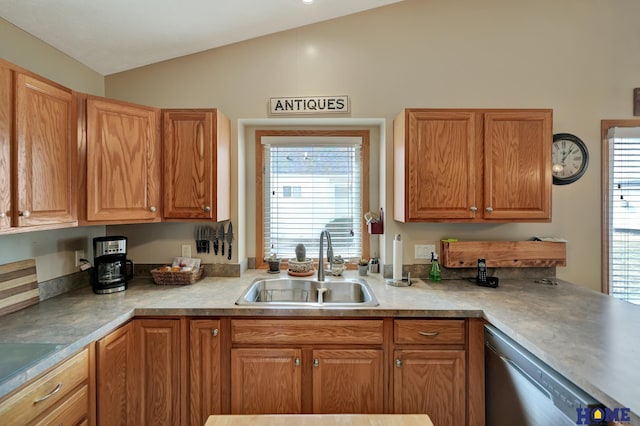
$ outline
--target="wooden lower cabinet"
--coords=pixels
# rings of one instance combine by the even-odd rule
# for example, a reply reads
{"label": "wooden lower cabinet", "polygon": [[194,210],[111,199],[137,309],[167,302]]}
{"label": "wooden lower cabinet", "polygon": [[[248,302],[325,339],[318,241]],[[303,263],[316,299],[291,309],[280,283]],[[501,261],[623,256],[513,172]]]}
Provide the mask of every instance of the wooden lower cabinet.
{"label": "wooden lower cabinet", "polygon": [[484,426],[483,325],[482,319],[330,319],[174,318],[170,319],[136,319],[97,342],[97,418],[100,425],[192,424],[201,426],[211,414],[310,414],[364,413],[428,414],[435,424],[454,426]]}
{"label": "wooden lower cabinet", "polygon": [[300,349],[273,348],[240,348],[231,350],[231,414],[297,414],[302,413],[302,372],[301,359],[302,355]]}
{"label": "wooden lower cabinet", "polygon": [[187,408],[188,412],[187,417],[191,426],[203,426],[210,415],[222,413],[222,397],[221,358],[221,321],[217,319],[191,319],[189,323],[189,376]]}
{"label": "wooden lower cabinet", "polygon": [[96,375],[97,391],[97,417],[99,425],[127,425],[129,420],[133,418],[135,400],[132,398],[134,381],[132,376],[135,372],[134,367],[134,350],[133,323],[129,322],[96,343],[97,359],[97,371]]}
{"label": "wooden lower cabinet", "polygon": [[173,425],[180,425],[181,403],[180,355],[181,351],[180,328],[180,319],[136,319],[97,342],[97,408],[99,425],[148,425],[152,424]]}
{"label": "wooden lower cabinet", "polygon": [[313,385],[313,412],[320,414],[343,413],[355,413],[380,414],[384,412],[383,386],[383,351],[379,349],[323,349],[313,351],[313,371],[312,375]]}
{"label": "wooden lower cabinet", "polygon": [[393,374],[394,393],[393,397],[395,414],[414,414],[425,413],[429,415],[434,424],[440,425],[461,426],[465,424],[466,391],[465,384],[465,350],[395,350],[394,355],[395,366]]}
{"label": "wooden lower cabinet", "polygon": [[0,425],[68,425],[93,424],[94,418],[92,411],[90,384],[91,370],[92,348],[86,348],[79,353],[60,363],[52,369],[23,387],[0,402]]}
{"label": "wooden lower cabinet", "polygon": [[[232,348],[231,365],[232,414],[297,414],[305,412],[303,402],[308,399],[312,405],[311,413],[319,414],[352,413],[383,413],[383,351],[379,349],[320,349],[311,351],[312,358],[304,357],[307,362],[303,363],[303,350],[298,348]],[[306,372],[311,368],[311,376]]]}
{"label": "wooden lower cabinet", "polygon": [[231,337],[233,347],[231,351],[231,414],[302,413],[384,413],[384,383],[383,320],[344,320],[238,319],[232,320]]}

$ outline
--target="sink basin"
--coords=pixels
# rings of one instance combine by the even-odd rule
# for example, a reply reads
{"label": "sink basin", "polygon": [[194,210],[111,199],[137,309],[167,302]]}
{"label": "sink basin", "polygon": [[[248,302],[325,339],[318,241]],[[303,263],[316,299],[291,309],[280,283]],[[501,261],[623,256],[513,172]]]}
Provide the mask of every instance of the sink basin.
{"label": "sink basin", "polygon": [[295,307],[299,306],[322,307],[352,307],[375,306],[379,304],[367,282],[361,279],[350,279],[322,282],[309,279],[285,279],[257,279],[247,288],[236,302],[237,305],[249,306],[276,307]]}

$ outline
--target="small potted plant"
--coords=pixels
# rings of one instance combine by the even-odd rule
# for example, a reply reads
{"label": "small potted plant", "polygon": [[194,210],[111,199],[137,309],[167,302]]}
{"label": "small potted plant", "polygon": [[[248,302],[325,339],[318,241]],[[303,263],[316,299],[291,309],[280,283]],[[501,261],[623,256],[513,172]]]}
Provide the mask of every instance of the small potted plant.
{"label": "small potted plant", "polygon": [[364,258],[361,258],[358,262],[358,271],[360,276],[364,276],[367,275],[368,268],[369,264],[368,260]]}
{"label": "small potted plant", "polygon": [[340,276],[345,269],[345,262],[341,255],[338,255],[334,256],[331,262],[330,267],[332,275],[336,276]]}
{"label": "small potted plant", "polygon": [[278,258],[276,253],[272,253],[267,259],[268,264],[269,268],[268,271],[270,273],[279,273],[280,271],[280,267],[281,259]]}

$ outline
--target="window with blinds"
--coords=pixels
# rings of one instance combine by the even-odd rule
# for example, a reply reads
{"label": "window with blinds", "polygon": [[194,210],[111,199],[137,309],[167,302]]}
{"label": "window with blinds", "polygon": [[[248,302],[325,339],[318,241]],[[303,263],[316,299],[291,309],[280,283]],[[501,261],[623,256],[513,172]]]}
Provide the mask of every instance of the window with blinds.
{"label": "window with blinds", "polygon": [[609,222],[608,226],[609,246],[609,291],[612,296],[640,305],[640,128],[618,127],[609,129],[608,139],[609,157],[609,180],[608,196]]}
{"label": "window with blinds", "polygon": [[263,161],[263,253],[266,258],[273,253],[282,259],[295,258],[295,246],[300,243],[305,244],[307,257],[317,259],[319,252],[319,237],[322,230],[326,229],[330,232],[334,253],[345,258],[362,257],[362,163],[362,137],[273,137],[261,137]]}

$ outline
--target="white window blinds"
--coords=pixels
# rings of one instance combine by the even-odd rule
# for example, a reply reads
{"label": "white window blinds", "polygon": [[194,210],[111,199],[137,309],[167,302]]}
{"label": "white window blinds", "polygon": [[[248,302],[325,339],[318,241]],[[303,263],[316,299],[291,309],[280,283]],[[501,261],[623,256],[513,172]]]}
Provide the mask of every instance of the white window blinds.
{"label": "white window blinds", "polygon": [[305,245],[307,258],[317,258],[319,253],[319,235],[324,228],[330,232],[334,253],[345,258],[360,257],[362,244],[361,220],[363,214],[361,205],[362,137],[263,137],[264,192],[263,205],[263,252],[265,256],[275,253],[283,259],[295,257],[295,246],[300,243]]}
{"label": "white window blinds", "polygon": [[609,290],[611,295],[633,303],[640,304],[640,128],[611,128],[608,135],[609,143],[609,222],[608,226],[609,240]]}

